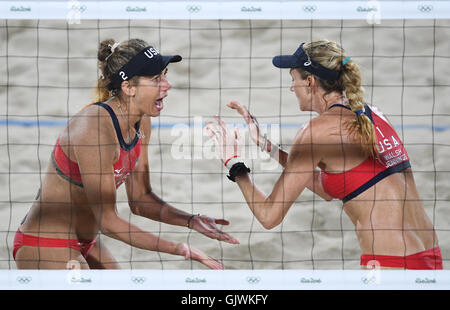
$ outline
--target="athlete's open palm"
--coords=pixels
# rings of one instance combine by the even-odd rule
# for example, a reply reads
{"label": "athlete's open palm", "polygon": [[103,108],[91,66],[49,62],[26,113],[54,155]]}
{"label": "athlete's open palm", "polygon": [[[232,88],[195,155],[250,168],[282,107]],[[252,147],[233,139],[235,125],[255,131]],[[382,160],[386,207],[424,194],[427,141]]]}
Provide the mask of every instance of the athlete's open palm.
{"label": "athlete's open palm", "polygon": [[237,128],[233,130],[229,128],[225,122],[219,117],[215,115],[216,122],[206,122],[206,130],[210,136],[214,141],[216,145],[219,158],[225,163],[230,159],[234,157],[240,157],[241,155],[243,143],[242,139]]}
{"label": "athlete's open palm", "polygon": [[260,133],[259,123],[258,122],[254,116],[250,114],[247,108],[236,101],[232,101],[226,105],[229,107],[237,111],[243,117],[247,124],[249,129],[250,136],[254,143],[255,143],[259,146],[261,143],[263,138]]}
{"label": "athlete's open palm", "polygon": [[176,254],[179,255],[184,256],[186,260],[191,259],[195,260],[199,262],[212,269],[224,269],[224,268],[223,264],[216,260],[210,257],[201,251],[197,249],[191,247],[184,243],[179,243],[176,248]]}
{"label": "athlete's open palm", "polygon": [[217,224],[222,225],[229,225],[228,221],[224,219],[216,219],[203,215],[193,216],[190,227],[195,230],[213,239],[215,239],[233,244],[239,244],[239,241],[228,234],[220,230]]}

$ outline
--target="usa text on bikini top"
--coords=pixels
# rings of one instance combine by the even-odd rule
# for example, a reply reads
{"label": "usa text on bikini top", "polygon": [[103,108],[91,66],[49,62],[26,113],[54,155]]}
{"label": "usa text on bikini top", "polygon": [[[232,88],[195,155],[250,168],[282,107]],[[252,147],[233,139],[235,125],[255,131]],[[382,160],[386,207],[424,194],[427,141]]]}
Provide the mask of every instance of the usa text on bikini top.
{"label": "usa text on bikini top", "polygon": [[[324,190],[331,196],[335,198],[341,199],[344,203],[354,198],[388,176],[394,173],[399,172],[410,167],[409,157],[404,147],[402,142],[395,131],[380,111],[374,107],[370,108],[366,103],[364,112],[373,123],[375,129],[379,150],[379,154],[378,158],[369,157],[364,162],[353,168],[342,173],[332,173],[321,170],[321,179]],[[351,108],[338,104],[330,107],[339,106],[347,109]]]}

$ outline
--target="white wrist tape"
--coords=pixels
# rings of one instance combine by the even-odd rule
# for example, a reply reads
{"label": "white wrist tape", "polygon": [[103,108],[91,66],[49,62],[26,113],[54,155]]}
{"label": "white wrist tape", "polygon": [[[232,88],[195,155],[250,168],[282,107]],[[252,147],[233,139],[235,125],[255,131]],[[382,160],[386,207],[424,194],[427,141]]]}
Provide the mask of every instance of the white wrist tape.
{"label": "white wrist tape", "polygon": [[232,157],[231,159],[227,160],[224,164],[226,168],[231,169],[231,167],[235,164],[239,162],[243,162],[243,160],[239,157]]}

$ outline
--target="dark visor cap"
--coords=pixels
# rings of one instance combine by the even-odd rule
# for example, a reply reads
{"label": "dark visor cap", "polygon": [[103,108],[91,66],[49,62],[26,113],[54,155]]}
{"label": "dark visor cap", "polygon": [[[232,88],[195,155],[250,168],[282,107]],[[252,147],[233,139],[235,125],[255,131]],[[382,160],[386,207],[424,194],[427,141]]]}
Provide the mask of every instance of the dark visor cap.
{"label": "dark visor cap", "polygon": [[302,47],[304,44],[303,42],[299,47],[294,53],[293,55],[281,55],[273,57],[272,62],[275,67],[282,68],[301,68],[308,72],[326,80],[337,80],[339,77],[339,72],[327,68],[311,60]]}
{"label": "dark visor cap", "polygon": [[148,46],[131,59],[130,61],[118,70],[111,79],[108,89],[112,90],[120,88],[122,82],[130,79],[135,76],[150,76],[160,74],[167,66],[170,63],[180,62],[183,58],[179,55],[171,56],[164,56],[160,54],[158,50],[157,50],[151,46]]}

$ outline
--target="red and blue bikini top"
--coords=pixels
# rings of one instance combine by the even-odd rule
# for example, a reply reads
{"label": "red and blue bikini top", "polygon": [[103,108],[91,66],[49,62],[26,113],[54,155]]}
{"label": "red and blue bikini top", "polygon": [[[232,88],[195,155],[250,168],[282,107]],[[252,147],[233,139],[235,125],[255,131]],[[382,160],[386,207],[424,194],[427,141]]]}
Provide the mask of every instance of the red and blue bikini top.
{"label": "red and blue bikini top", "polygon": [[[130,144],[125,143],[120,128],[118,120],[116,115],[110,106],[102,102],[98,102],[94,104],[104,108],[108,111],[113,122],[120,146],[120,156],[116,163],[113,164],[116,189],[122,184],[134,169],[139,158],[141,150],[141,140],[137,134]],[[78,163],[71,161],[63,151],[60,145],[58,137],[52,155],[52,162],[59,175],[70,182],[78,186],[83,187],[81,174],[79,168]],[[140,122],[135,125],[136,132],[139,131]]]}
{"label": "red and blue bikini top", "polygon": [[[394,129],[380,111],[374,107],[370,108],[366,103],[364,112],[370,119],[375,129],[379,150],[377,158],[369,157],[359,165],[342,173],[332,173],[321,170],[321,179],[323,188],[328,194],[334,198],[341,199],[344,203],[354,198],[391,174],[402,171],[410,167],[409,157],[403,144]],[[338,106],[351,110],[346,106],[338,104],[330,106],[330,108]]]}

